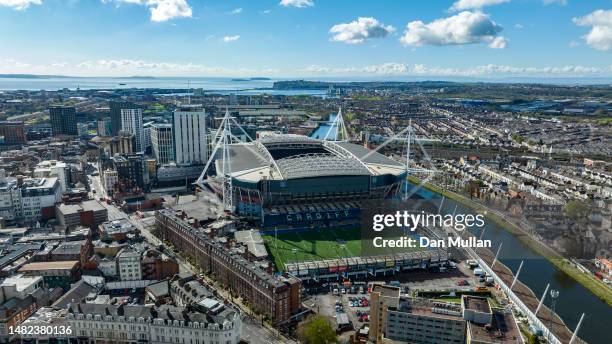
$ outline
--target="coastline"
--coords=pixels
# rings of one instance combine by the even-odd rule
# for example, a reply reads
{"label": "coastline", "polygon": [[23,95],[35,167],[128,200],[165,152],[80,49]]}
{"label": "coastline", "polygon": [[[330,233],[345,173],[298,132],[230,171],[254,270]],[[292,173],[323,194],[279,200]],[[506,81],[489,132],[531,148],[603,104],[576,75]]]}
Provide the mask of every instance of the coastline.
{"label": "coastline", "polygon": [[[571,265],[569,261],[561,256],[551,248],[537,240],[533,240],[529,234],[524,229],[492,212],[486,207],[470,200],[464,196],[441,188],[435,185],[426,182],[423,186],[430,191],[437,193],[462,204],[472,209],[486,212],[485,217],[514,235],[523,243],[528,247],[548,260],[557,269],[573,279],[587,289],[594,295],[612,307],[612,289],[607,286],[592,276],[584,273]],[[413,183],[420,184],[420,179],[411,176],[407,179]]]}

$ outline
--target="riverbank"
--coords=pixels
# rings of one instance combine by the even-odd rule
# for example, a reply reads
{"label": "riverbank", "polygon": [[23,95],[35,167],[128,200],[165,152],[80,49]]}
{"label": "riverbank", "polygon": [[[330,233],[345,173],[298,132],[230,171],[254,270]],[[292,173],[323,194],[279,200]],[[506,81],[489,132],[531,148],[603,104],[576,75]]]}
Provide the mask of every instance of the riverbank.
{"label": "riverbank", "polygon": [[[505,219],[481,204],[476,203],[466,197],[451,191],[446,190],[427,182],[424,187],[429,190],[444,196],[470,208],[484,213],[486,218],[514,235],[523,243],[535,252],[541,255],[553,264],[553,266],[567,275],[582,285],[597,297],[605,302],[609,305],[612,305],[612,289],[593,276],[585,273],[573,266],[573,263],[559,255],[558,253],[538,240],[534,240],[525,230],[513,223]],[[415,177],[409,177],[408,180],[413,183],[418,185],[421,181]]]}

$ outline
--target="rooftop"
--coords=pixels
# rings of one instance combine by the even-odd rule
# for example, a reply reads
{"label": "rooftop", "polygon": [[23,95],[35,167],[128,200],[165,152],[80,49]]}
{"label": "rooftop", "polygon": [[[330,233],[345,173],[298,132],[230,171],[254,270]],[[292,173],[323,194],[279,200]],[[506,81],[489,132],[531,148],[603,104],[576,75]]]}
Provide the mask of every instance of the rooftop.
{"label": "rooftop", "polygon": [[87,240],[81,240],[77,241],[65,242],[62,243],[50,253],[52,254],[59,255],[66,254],[70,254],[74,255],[76,254],[80,254],[81,250],[81,249],[87,242]]}
{"label": "rooftop", "polygon": [[57,300],[51,305],[55,309],[59,309],[66,308],[70,303],[79,302],[87,297],[91,297],[98,294],[96,288],[87,283],[83,280],[80,280],[72,285],[70,290],[65,293]]}
{"label": "rooftop", "polygon": [[400,288],[398,287],[391,286],[378,284],[374,284],[372,289],[372,293],[379,293],[383,296],[388,297],[395,297],[399,298],[400,294]]}
{"label": "rooftop", "polygon": [[493,309],[493,323],[488,326],[484,326],[468,322],[468,330],[473,342],[474,341],[484,343],[523,343],[520,331],[511,312],[507,313],[500,309]]}
{"label": "rooftop", "polygon": [[77,261],[56,261],[54,262],[36,262],[23,265],[19,270],[19,272],[31,272],[47,270],[70,270],[80,263]]}
{"label": "rooftop", "polygon": [[[363,175],[370,176],[388,174],[398,175],[405,172],[403,165],[379,153],[349,142],[322,141],[299,135],[288,135],[270,134],[250,143],[238,143],[230,145],[231,165],[231,173],[235,178],[250,181],[258,181],[264,177],[276,180],[282,180],[322,176],[345,175]],[[223,158],[219,157],[216,161],[218,172],[223,163]]]}
{"label": "rooftop", "polygon": [[416,315],[451,320],[464,321],[461,312],[460,306],[454,303],[438,302],[426,299],[408,298],[401,298],[397,311],[405,313],[410,313]]}
{"label": "rooftop", "polygon": [[20,274],[9,277],[5,278],[0,285],[2,287],[14,286],[18,292],[25,290],[31,286],[42,281],[42,276],[24,276]]}
{"label": "rooftop", "polygon": [[259,232],[259,231],[251,229],[252,230],[238,231],[234,233],[235,239],[239,242],[245,244],[250,252],[256,257],[261,258],[269,256],[265,247],[264,242]]}
{"label": "rooftop", "polygon": [[128,233],[133,231],[137,228],[126,218],[115,220],[107,222],[100,225],[101,229],[108,235],[110,234],[123,233]]}
{"label": "rooftop", "polygon": [[473,310],[476,311],[484,313],[491,313],[491,308],[490,308],[488,300],[485,298],[479,297],[463,296],[462,301],[464,305],[465,309]]}

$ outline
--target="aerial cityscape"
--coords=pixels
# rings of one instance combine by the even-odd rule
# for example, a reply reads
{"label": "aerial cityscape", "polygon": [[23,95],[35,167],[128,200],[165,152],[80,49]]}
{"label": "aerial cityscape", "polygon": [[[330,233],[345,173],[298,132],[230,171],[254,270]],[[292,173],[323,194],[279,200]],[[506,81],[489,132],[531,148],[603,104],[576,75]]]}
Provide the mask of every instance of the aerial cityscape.
{"label": "aerial cityscape", "polygon": [[494,343],[609,344],[612,309],[612,10],[610,1],[546,0],[354,1],[337,0],[203,1],[189,0],[0,0],[0,195],[0,343],[153,343],[157,344]]}

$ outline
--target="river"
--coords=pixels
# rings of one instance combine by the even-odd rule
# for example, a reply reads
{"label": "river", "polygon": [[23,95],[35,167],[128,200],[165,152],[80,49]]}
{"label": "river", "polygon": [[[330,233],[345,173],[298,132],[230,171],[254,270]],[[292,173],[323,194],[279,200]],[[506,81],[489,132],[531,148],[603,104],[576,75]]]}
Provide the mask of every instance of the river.
{"label": "river", "polygon": [[[561,271],[557,270],[550,262],[529,248],[511,233],[493,223],[487,222],[483,239],[491,240],[493,246],[491,250],[495,252],[499,244],[503,243],[499,260],[516,273],[521,260],[525,260],[519,278],[522,282],[533,290],[537,297],[540,298],[546,286],[550,282],[550,289],[559,290],[559,296],[556,303],[555,311],[563,320],[572,332],[574,330],[582,313],[585,313],[585,318],[579,331],[579,337],[591,344],[605,344],[610,343],[609,327],[612,316],[612,308],[595,296],[588,290]],[[457,213],[472,213],[473,211],[459,203],[445,197],[442,213],[452,213],[457,206]],[[416,195],[428,199],[440,199],[440,195],[429,190],[423,188],[417,191]],[[550,295],[547,295],[545,304],[550,307]]]}

